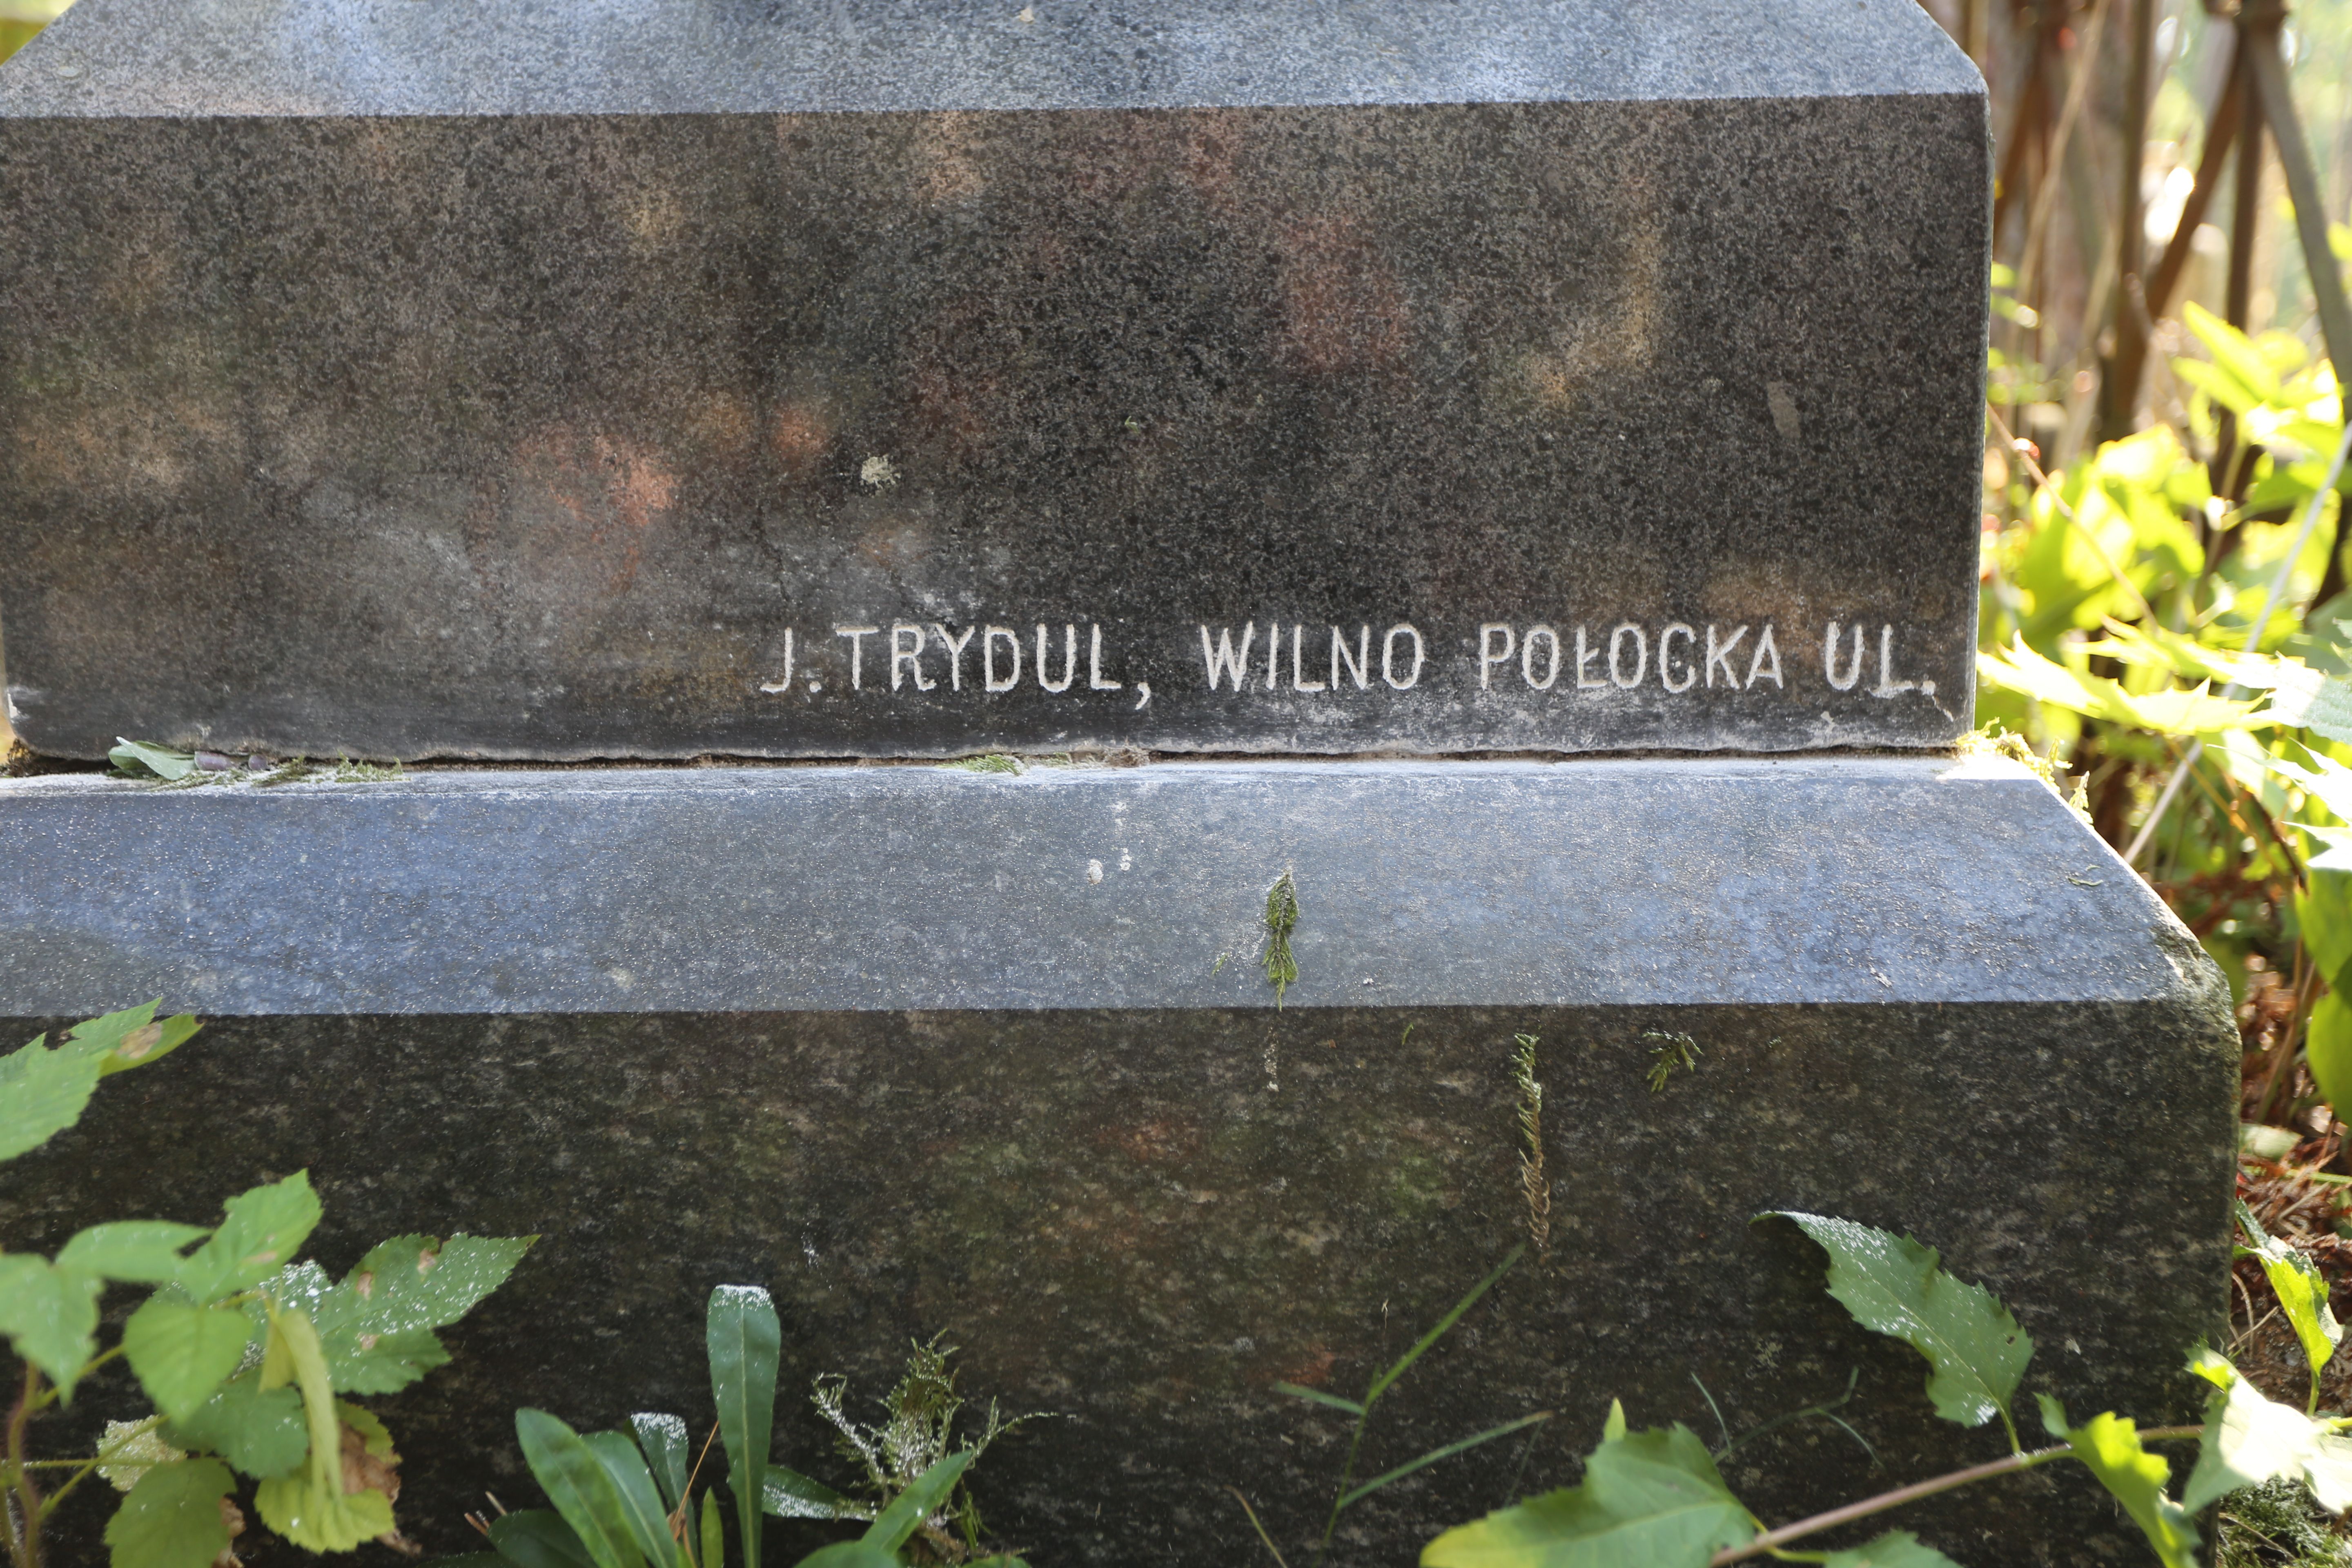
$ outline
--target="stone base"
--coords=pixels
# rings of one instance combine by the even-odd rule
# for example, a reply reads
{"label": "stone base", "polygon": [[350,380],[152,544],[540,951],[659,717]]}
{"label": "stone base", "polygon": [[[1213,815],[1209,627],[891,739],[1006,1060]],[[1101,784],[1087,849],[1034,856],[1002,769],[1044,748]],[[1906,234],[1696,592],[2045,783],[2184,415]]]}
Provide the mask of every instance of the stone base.
{"label": "stone base", "polygon": [[[2172,1356],[2223,1324],[2235,1044],[2221,982],[2185,931],[2042,784],[2006,766],[1863,759],[1785,763],[1164,765],[988,776],[924,767],[423,773],[406,784],[158,792],[80,777],[0,785],[10,873],[0,891],[0,1039],[152,994],[215,1020],[170,1064],[107,1085],[83,1125],[7,1168],[0,1239],[43,1248],[92,1219],[147,1214],[202,1222],[242,1185],[307,1165],[328,1205],[315,1251],[339,1269],[381,1236],[414,1229],[544,1234],[508,1289],[448,1336],[457,1362],[380,1408],[407,1458],[403,1525],[436,1550],[464,1550],[481,1491],[530,1500],[509,1419],[527,1402],[590,1426],[662,1407],[707,1424],[699,1302],[717,1281],[768,1284],[786,1325],[777,1458],[843,1479],[797,1390],[830,1369],[878,1395],[913,1338],[945,1331],[973,1394],[1057,1415],[1006,1440],[976,1474],[991,1524],[1036,1562],[1236,1564],[1258,1552],[1227,1484],[1242,1489],[1286,1545],[1317,1529],[1344,1449],[1344,1418],[1271,1393],[1282,1379],[1352,1394],[1528,1231],[1517,1166],[1510,1037],[1540,1037],[1551,1239],[1381,1405],[1367,1468],[1540,1407],[1562,1412],[1536,1442],[1447,1460],[1349,1511],[1349,1557],[1405,1563],[1440,1527],[1573,1476],[1613,1395],[1638,1425],[1678,1419],[1717,1437],[1695,1373],[1738,1431],[1843,1390],[1883,1468],[1822,1422],[1796,1424],[1739,1451],[1728,1479],[1770,1521],[2000,1452],[2000,1436],[1935,1421],[1911,1352],[1858,1331],[1822,1292],[1820,1254],[1757,1211],[1797,1206],[1910,1230],[2000,1293],[2041,1344],[2027,1386],[2156,1422],[2194,1408]],[[2139,1551],[2104,1495],[2053,1469],[1913,1510],[1900,1521],[1974,1568]],[[1265,887],[1285,868],[1297,879],[1299,980],[1277,1013],[1256,952]],[[1689,1033],[1705,1055],[1652,1093],[1650,1030]],[[121,1413],[118,1384],[77,1401],[74,1424]],[[820,1536],[774,1526],[777,1552]]]}

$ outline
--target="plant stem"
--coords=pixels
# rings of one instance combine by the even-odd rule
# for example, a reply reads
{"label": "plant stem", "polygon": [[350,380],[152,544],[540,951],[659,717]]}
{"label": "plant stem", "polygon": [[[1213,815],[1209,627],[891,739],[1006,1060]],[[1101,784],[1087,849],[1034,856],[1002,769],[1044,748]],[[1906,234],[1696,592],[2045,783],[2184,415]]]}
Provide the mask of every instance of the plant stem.
{"label": "plant stem", "polygon": [[[2061,1445],[2007,1457],[1876,1495],[1769,1531],[1743,1544],[1718,1552],[1709,1562],[1709,1568],[1717,1568],[1769,1552],[1784,1543],[1983,1479],[2032,1468],[2073,1456],[2072,1447]],[[2138,1435],[2143,1441],[2171,1439],[2202,1436],[2202,1425],[2150,1429]]]}
{"label": "plant stem", "polygon": [[25,1364],[23,1390],[10,1415],[7,1429],[7,1464],[20,1516],[11,1540],[12,1555],[19,1568],[39,1568],[40,1494],[25,1462],[26,1430],[41,1390],[38,1370],[29,1362]]}
{"label": "plant stem", "polygon": [[1347,1494],[1371,1405],[1377,1397],[1375,1394],[1364,1402],[1364,1407],[1355,1425],[1341,1477],[1334,1494],[1334,1500],[1314,1563],[1319,1568],[1327,1556],[1343,1505],[1341,1500]]}

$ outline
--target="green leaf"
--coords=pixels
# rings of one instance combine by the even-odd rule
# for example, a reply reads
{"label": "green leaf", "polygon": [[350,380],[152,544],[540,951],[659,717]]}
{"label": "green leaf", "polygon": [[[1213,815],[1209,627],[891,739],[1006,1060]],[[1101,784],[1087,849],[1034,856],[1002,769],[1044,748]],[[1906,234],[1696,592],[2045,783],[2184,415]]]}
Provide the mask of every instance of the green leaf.
{"label": "green leaf", "polygon": [[[2318,999],[2311,1010],[2306,1034],[2306,1059],[2314,1078],[2331,1105],[2352,1105],[2352,1002],[2347,1002],[2347,990],[2332,990]],[[2336,880],[2336,873],[2315,873],[2315,878],[2323,875]]]}
{"label": "green leaf", "polygon": [[242,1312],[214,1307],[200,1307],[157,1293],[133,1312],[123,1329],[122,1346],[132,1369],[155,1406],[167,1419],[176,1422],[195,1413],[236,1370],[253,1334],[253,1324]]}
{"label": "green leaf", "polygon": [[202,1447],[218,1453],[240,1472],[259,1480],[292,1473],[307,1454],[309,1439],[299,1396],[290,1385],[262,1390],[257,1368],[235,1376],[185,1419],[170,1424],[170,1438],[181,1447]]}
{"label": "green leaf", "polygon": [[257,1187],[230,1200],[225,1206],[225,1221],[183,1267],[177,1282],[203,1305],[261,1283],[291,1261],[320,1217],[320,1205],[303,1171],[277,1183]]}
{"label": "green leaf", "polygon": [[[2243,406],[2228,398],[2221,399],[2241,414],[2258,405],[2283,403],[2285,393],[2275,370],[2248,336],[2190,300],[2184,302],[2182,320],[2212,354],[2213,365],[2236,384],[2236,395],[2245,398]],[[2176,358],[2174,367],[2187,377],[2186,367],[2199,362]]]}
{"label": "green leaf", "polygon": [[488,1536],[502,1561],[520,1568],[595,1568],[595,1563],[575,1531],[558,1514],[547,1510],[528,1510],[508,1512],[491,1521]]}
{"label": "green leaf", "polygon": [[162,1284],[173,1280],[184,1261],[179,1254],[186,1246],[210,1234],[200,1227],[159,1221],[130,1221],[101,1224],[84,1230],[70,1237],[56,1260],[58,1267],[123,1282]]}
{"label": "green leaf", "polygon": [[763,1511],[777,1518],[842,1519],[871,1520],[874,1511],[813,1479],[790,1468],[771,1464],[767,1469],[761,1500]]}
{"label": "green leaf", "polygon": [[2170,1471],[2168,1460],[2144,1449],[2134,1423],[2112,1413],[2101,1414],[2080,1427],[2071,1427],[2062,1404],[2047,1394],[2037,1395],[2046,1431],[2063,1439],[2139,1527],[2167,1568],[2198,1568],[2196,1554],[2200,1542],[2188,1512],[2165,1492]]}
{"label": "green leaf", "polygon": [[715,1288],[709,1300],[706,1339],[721,1441],[728,1458],[730,1486],[735,1503],[745,1568],[759,1568],[761,1497],[772,1439],[781,1331],[772,1301],[767,1291],[752,1286],[723,1285]]}
{"label": "green leaf", "polygon": [[201,1026],[192,1015],[182,1015],[158,1021],[152,1016],[162,1000],[158,998],[144,1005],[83,1022],[68,1031],[70,1042],[100,1054],[100,1078],[157,1061],[193,1036]]}
{"label": "green leaf", "polygon": [[704,1568],[721,1568],[724,1563],[724,1533],[722,1515],[713,1492],[707,1488],[703,1493],[700,1510],[700,1532],[701,1549],[700,1563]]}
{"label": "green leaf", "polygon": [[1336,1506],[1341,1510],[1391,1483],[1427,1466],[1551,1418],[1552,1412],[1538,1412],[1432,1450],[1349,1490],[1340,1497]]}
{"label": "green leaf", "polygon": [[2185,1488],[2180,1506],[2191,1515],[2228,1493],[2284,1477],[2300,1478],[2307,1484],[2324,1509],[2338,1513],[2352,1502],[2352,1440],[2335,1435],[2326,1424],[2263,1395],[2222,1357],[2208,1350],[2190,1362],[2191,1370],[2213,1382],[2219,1390],[2209,1403],[2199,1460]]}
{"label": "green leaf", "polygon": [[1580,1485],[1546,1494],[1444,1532],[1426,1547],[1421,1557],[1424,1568],[1704,1568],[1717,1552],[1745,1543],[1758,1533],[1754,1520],[1726,1487],[1700,1439],[1678,1424],[1604,1441],[1589,1458]]}
{"label": "green leaf", "polygon": [[54,1050],[47,1047],[42,1035],[0,1060],[0,1160],[12,1159],[39,1145],[79,1119],[101,1073],[100,1054],[68,1043]]}
{"label": "green leaf", "polygon": [[1907,1342],[1929,1362],[1932,1371],[1926,1388],[1939,1415],[1964,1426],[1979,1426],[1999,1415],[2003,1420],[2035,1345],[2010,1312],[1982,1286],[1965,1283],[1939,1268],[1939,1253],[1906,1237],[1853,1222],[1788,1211],[1775,1211],[1796,1223],[1831,1256],[1827,1288],[1864,1328]]}
{"label": "green leaf", "polygon": [[1930,1547],[1925,1546],[1910,1531],[1895,1531],[1879,1536],[1862,1547],[1830,1552],[1824,1568],[1959,1568],[1952,1560]]}
{"label": "green leaf", "polygon": [[1515,1247],[1496,1268],[1475,1286],[1393,1364],[1374,1379],[1363,1401],[1367,1408],[1460,1320],[1474,1304],[1521,1259],[1524,1254],[1524,1247]]}
{"label": "green leaf", "polygon": [[576,1533],[596,1568],[641,1568],[644,1562],[627,1521],[625,1505],[600,1458],[581,1436],[559,1418],[541,1410],[527,1408],[517,1411],[515,1429],[532,1474],[564,1521]]}
{"label": "green leaf", "polygon": [[685,1422],[677,1416],[655,1413],[638,1413],[631,1415],[631,1425],[648,1468],[658,1486],[666,1506],[675,1510],[686,1491],[689,1478],[689,1435]]}
{"label": "green leaf", "polygon": [[2328,1305],[2329,1289],[2323,1275],[2305,1254],[2284,1241],[2268,1237],[2242,1201],[2236,1203],[2238,1223],[2255,1239],[2255,1246],[2236,1247],[2236,1255],[2258,1259],[2297,1337],[2309,1365],[2315,1405],[2321,1372],[2331,1359],[2344,1333]]}
{"label": "green leaf", "polygon": [[2340,872],[2316,872],[2306,877],[2307,888],[2295,891],[2294,905],[2298,928],[2307,953],[2331,984],[2352,965],[2352,875]]}
{"label": "green leaf", "polygon": [[394,1528],[389,1497],[373,1488],[346,1493],[343,1487],[341,1429],[323,1357],[314,1327],[302,1310],[264,1300],[271,1331],[271,1352],[266,1354],[261,1381],[268,1385],[268,1353],[281,1356],[299,1389],[309,1439],[307,1462],[296,1474],[263,1480],[256,1490],[256,1505],[266,1525],[288,1541],[314,1552],[349,1552],[365,1540],[390,1532]]}
{"label": "green leaf", "polygon": [[408,1385],[451,1360],[448,1352],[432,1330],[420,1329],[378,1336],[364,1334],[341,1336],[328,1352],[332,1385],[340,1392],[367,1394],[391,1393]]}
{"label": "green leaf", "polygon": [[110,1550],[110,1568],[207,1568],[228,1547],[230,1537],[221,1509],[221,1500],[235,1489],[235,1480],[226,1468],[214,1459],[195,1458],[151,1467],[134,1486],[105,1529],[104,1538]]}
{"label": "green leaf", "polygon": [[184,778],[194,770],[194,753],[146,742],[136,742],[119,737],[117,745],[109,751],[109,760],[121,772],[136,776],[150,776],[168,782],[175,782]]}
{"label": "green leaf", "polygon": [[860,1539],[866,1543],[895,1552],[929,1516],[943,1507],[956,1484],[975,1456],[975,1450],[964,1449],[938,1460],[885,1508]]}
{"label": "green leaf", "polygon": [[1363,1405],[1319,1390],[1278,1381],[1272,1385],[1274,1391],[1298,1399],[1337,1409],[1360,1417],[1366,1412]]}
{"label": "green leaf", "polygon": [[97,1299],[103,1283],[94,1276],[58,1268],[39,1258],[22,1254],[0,1254],[0,1333],[5,1333],[17,1355],[47,1375],[68,1402],[79,1372],[96,1353]]}
{"label": "green leaf", "polygon": [[638,1549],[656,1568],[661,1568],[675,1553],[675,1542],[668,1531],[667,1510],[636,1444],[628,1435],[613,1430],[584,1435],[583,1439],[602,1464],[620,1500],[624,1517]]}
{"label": "green leaf", "polygon": [[460,1235],[446,1241],[428,1236],[398,1237],[376,1246],[337,1284],[319,1291],[311,1308],[335,1388],[345,1392],[375,1394],[397,1391],[446,1363],[449,1356],[433,1330],[457,1321],[505,1280],[535,1237],[477,1237]]}
{"label": "green leaf", "polygon": [[835,1542],[800,1559],[795,1568],[899,1568],[899,1560],[895,1552],[862,1541]]}

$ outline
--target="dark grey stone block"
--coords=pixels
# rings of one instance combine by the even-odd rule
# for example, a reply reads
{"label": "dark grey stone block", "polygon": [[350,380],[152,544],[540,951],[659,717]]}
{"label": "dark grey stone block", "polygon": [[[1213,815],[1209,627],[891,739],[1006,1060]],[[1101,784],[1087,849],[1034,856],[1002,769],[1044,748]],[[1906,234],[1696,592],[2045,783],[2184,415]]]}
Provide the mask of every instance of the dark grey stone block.
{"label": "dark grey stone block", "polygon": [[0,601],[13,723],[37,749],[95,757],[121,734],[236,750],[486,757],[944,755],[992,748],[1315,752],[1941,745],[1970,715],[1988,173],[1981,81],[1909,0],[1712,0],[1706,5],[940,4],[542,5],[436,0],[85,0],[0,73]]}
{"label": "dark grey stone block", "polygon": [[[2004,764],[1861,760],[1517,764],[1198,763],[991,776],[919,767],[423,773],[407,784],[164,792],[81,777],[1,784],[0,1013],[16,1031],[159,992],[216,1020],[173,1061],[110,1084],[82,1127],[8,1170],[0,1222],[12,1245],[52,1244],[75,1224],[137,1210],[199,1221],[238,1184],[307,1165],[328,1198],[330,1264],[400,1228],[544,1232],[512,1286],[455,1335],[459,1363],[382,1407],[409,1459],[403,1518],[434,1546],[465,1545],[456,1515],[482,1489],[523,1490],[507,1413],[527,1401],[593,1423],[664,1406],[701,1415],[698,1300],[721,1279],[769,1284],[787,1322],[787,1384],[836,1367],[878,1390],[910,1335],[948,1331],[976,1390],[1058,1414],[992,1455],[981,1480],[991,1519],[1041,1563],[1239,1563],[1252,1554],[1235,1483],[1293,1540],[1318,1515],[1339,1458],[1335,1419],[1270,1393],[1275,1380],[1357,1385],[1525,1234],[1507,1063],[1514,1032],[1541,1036],[1553,1238],[1383,1409],[1373,1465],[1536,1407],[1567,1413],[1528,1458],[1524,1485],[1567,1481],[1612,1395],[1640,1421],[1709,1422],[1693,1373],[1742,1426],[1836,1393],[1861,1369],[1854,1416],[1885,1468],[1814,1423],[1744,1450],[1732,1479],[1771,1518],[1998,1451],[2000,1438],[1934,1421],[1911,1352],[1861,1333],[1822,1292],[1818,1254],[1749,1215],[1795,1205],[1912,1230],[2006,1298],[2041,1344],[2029,1386],[2165,1420],[2197,1403],[2168,1357],[2223,1323],[2236,1043],[2220,976],[2167,910],[2043,786]],[[2046,1471],[1903,1520],[1973,1568],[2083,1561],[2134,1551],[2128,1524],[2082,1478]],[[1504,1500],[1517,1455],[1449,1462],[1351,1513],[1350,1560],[1403,1563],[1439,1526]],[[1286,868],[1299,887],[1298,981],[1279,1012],[1255,961],[1265,887]],[[1648,1030],[1686,1030],[1706,1054],[1654,1095]],[[820,1435],[795,1415],[778,1447],[822,1470]]]}

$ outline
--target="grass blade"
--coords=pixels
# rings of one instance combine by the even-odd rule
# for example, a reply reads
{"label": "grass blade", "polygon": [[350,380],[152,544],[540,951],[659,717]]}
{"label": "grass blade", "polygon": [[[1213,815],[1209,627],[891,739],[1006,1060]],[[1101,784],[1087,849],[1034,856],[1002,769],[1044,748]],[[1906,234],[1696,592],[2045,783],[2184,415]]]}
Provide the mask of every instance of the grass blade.
{"label": "grass blade", "polygon": [[975,1455],[974,1450],[965,1449],[942,1458],[930,1467],[885,1509],[860,1540],[894,1552],[935,1511],[942,1506]]}
{"label": "grass blade", "polygon": [[1365,1407],[1361,1405],[1325,1392],[1291,1384],[1278,1382],[1272,1385],[1274,1391],[1302,1400],[1324,1405],[1360,1416],[1364,1414]]}
{"label": "grass blade", "polygon": [[1357,1500],[1423,1468],[1488,1442],[1550,1419],[1554,1412],[1541,1411],[1489,1429],[1435,1449],[1370,1480],[1342,1495],[1337,1506],[1343,1510]]}
{"label": "grass blade", "polygon": [[1261,1541],[1279,1568],[1287,1568],[1286,1562],[1273,1542],[1245,1496],[1235,1488],[1229,1486],[1225,1488],[1240,1503]]}
{"label": "grass blade", "polygon": [[1523,1246],[1515,1247],[1497,1268],[1476,1286],[1391,1366],[1374,1380],[1362,1403],[1367,1408],[1466,1313],[1475,1303],[1522,1258],[1527,1248]]}

